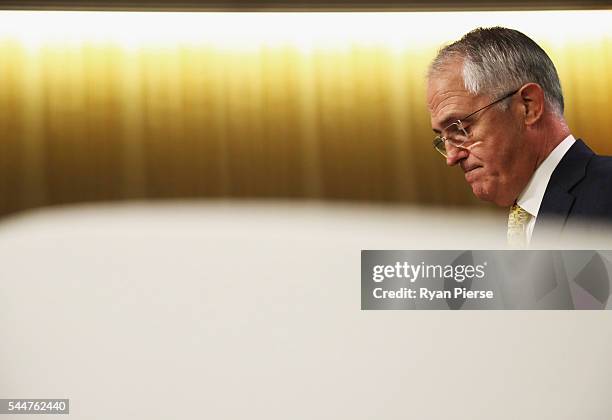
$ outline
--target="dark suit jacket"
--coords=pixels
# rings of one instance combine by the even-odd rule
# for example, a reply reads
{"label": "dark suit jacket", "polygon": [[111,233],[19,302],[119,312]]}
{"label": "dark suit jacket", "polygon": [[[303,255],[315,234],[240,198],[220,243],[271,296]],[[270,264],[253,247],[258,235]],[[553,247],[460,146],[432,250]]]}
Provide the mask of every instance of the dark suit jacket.
{"label": "dark suit jacket", "polygon": [[599,227],[602,222],[612,224],[612,157],[597,156],[582,140],[578,138],[561,160],[553,172],[546,189],[534,229],[534,239],[543,230],[542,226],[554,229],[560,232],[568,228],[579,227],[586,229]]}

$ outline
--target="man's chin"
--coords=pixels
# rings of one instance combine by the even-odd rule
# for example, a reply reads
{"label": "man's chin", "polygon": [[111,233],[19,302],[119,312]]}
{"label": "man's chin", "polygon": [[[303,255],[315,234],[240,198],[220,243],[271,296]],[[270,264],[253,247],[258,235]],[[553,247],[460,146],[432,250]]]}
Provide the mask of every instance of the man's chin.
{"label": "man's chin", "polygon": [[477,198],[483,201],[490,202],[500,207],[509,207],[514,203],[514,199],[497,194],[497,189],[492,187],[492,186],[481,183],[473,183],[471,185],[473,193]]}
{"label": "man's chin", "polygon": [[492,189],[488,186],[482,183],[478,182],[472,182],[471,186],[473,194],[479,199],[483,201],[494,202],[495,200],[494,194],[492,194]]}

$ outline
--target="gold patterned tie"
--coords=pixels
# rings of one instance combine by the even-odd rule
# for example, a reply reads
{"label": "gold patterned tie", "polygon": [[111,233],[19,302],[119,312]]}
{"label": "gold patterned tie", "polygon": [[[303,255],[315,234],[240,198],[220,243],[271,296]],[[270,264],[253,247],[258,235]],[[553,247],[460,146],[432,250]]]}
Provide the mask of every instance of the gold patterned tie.
{"label": "gold patterned tie", "polygon": [[508,220],[508,224],[507,237],[509,246],[515,248],[525,248],[527,245],[527,234],[526,229],[530,216],[528,212],[515,203],[510,209]]}

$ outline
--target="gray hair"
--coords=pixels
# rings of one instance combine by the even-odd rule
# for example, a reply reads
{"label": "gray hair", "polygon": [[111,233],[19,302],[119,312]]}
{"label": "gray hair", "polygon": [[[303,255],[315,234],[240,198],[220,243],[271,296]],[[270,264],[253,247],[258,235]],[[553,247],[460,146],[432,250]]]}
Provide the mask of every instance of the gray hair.
{"label": "gray hair", "polygon": [[552,111],[559,116],[563,116],[564,102],[559,77],[552,61],[543,49],[531,39],[519,31],[501,27],[475,29],[466,34],[459,40],[442,48],[429,67],[428,78],[435,76],[439,72],[445,70],[448,63],[455,58],[463,59],[463,68],[462,72],[465,90],[473,94],[485,94],[495,99],[527,83],[534,82],[542,87],[544,94],[545,101]]}

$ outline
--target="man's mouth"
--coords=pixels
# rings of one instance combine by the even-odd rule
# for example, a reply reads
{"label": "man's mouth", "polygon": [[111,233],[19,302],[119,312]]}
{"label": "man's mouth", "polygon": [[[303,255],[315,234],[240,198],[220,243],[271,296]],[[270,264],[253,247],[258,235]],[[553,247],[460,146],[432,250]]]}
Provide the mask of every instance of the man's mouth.
{"label": "man's mouth", "polygon": [[466,179],[467,182],[471,182],[474,178],[474,176],[479,172],[477,171],[483,167],[481,166],[472,166],[472,167],[464,169],[464,175]]}

